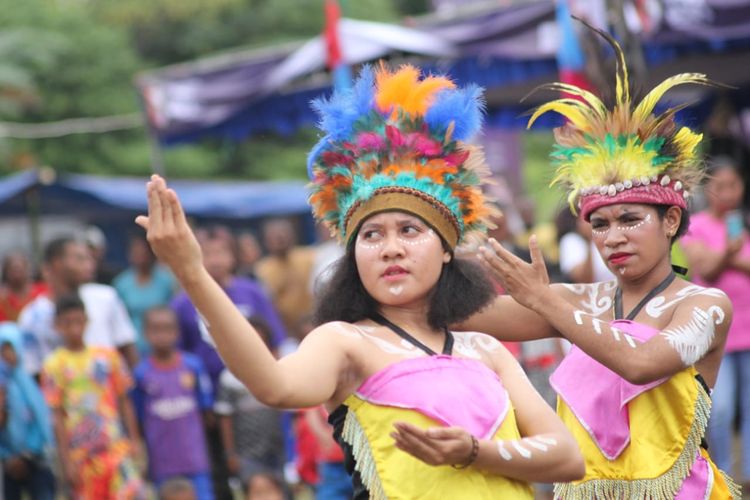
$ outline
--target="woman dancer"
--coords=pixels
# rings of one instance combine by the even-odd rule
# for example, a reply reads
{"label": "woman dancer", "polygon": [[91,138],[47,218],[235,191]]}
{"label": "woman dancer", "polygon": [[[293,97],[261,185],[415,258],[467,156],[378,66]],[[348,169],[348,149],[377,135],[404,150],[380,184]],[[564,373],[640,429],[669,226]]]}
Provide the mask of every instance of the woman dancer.
{"label": "woman dancer", "polygon": [[552,156],[557,168],[556,180],[570,188],[569,202],[577,204],[581,217],[591,223],[593,240],[617,280],[587,285],[549,285],[542,257],[534,241],[530,243],[532,262],[528,265],[493,242],[480,253],[512,296],[499,297],[495,304],[462,326],[487,332],[507,341],[562,335],[574,345],[550,380],[558,395],[558,413],[577,440],[586,461],[586,476],[581,480],[556,485],[556,496],[563,499],[657,499],[740,498],[737,486],[712,464],[703,441],[710,408],[710,389],[715,382],[733,309],[727,297],[719,290],[697,286],[676,278],[670,262],[670,246],[688,228],[687,198],[701,174],[696,148],[702,136],[674,122],[675,107],[656,117],[653,108],[667,89],[682,83],[709,83],[703,74],[682,74],[665,80],[637,104],[631,101],[624,56],[618,44],[602,32],[617,54],[616,104],[609,110],[600,99],[583,89],[558,83],[546,87],[572,94],[581,100],[563,98],[543,105],[532,114],[529,124],[546,111],[557,111],[569,121],[556,131],[557,146]]}
{"label": "woman dancer", "polygon": [[136,221],[146,228],[155,253],[171,268],[207,322],[217,346],[228,367],[264,403],[281,409],[326,405],[353,478],[355,498],[533,498],[527,481],[571,480],[583,474],[582,459],[571,435],[531,386],[518,365],[500,343],[479,333],[453,334],[446,325],[469,318],[495,296],[480,267],[454,257],[453,250],[469,234],[482,231],[490,210],[479,188],[485,169],[480,151],[464,142],[478,130],[481,119],[480,91],[474,87],[460,89],[443,77],[421,78],[417,69],[405,66],[393,74],[383,67],[375,74],[366,67],[353,89],[317,103],[325,136],[312,151],[309,164],[313,184],[311,202],[316,216],[324,220],[346,245],[346,254],[325,286],[317,313],[322,324],[305,338],[297,352],[278,361],[202,267],[200,250],[190,231],[175,193],[156,175],[148,185],[149,215]]}

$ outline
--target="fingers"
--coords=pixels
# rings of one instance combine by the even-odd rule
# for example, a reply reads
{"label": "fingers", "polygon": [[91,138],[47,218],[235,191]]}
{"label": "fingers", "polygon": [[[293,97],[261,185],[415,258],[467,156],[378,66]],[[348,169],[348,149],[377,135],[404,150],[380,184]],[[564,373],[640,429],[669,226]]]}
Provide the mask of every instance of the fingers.
{"label": "fingers", "polygon": [[440,440],[458,439],[462,439],[466,433],[463,429],[456,427],[435,427],[433,428],[427,429],[426,433],[429,438]]}
{"label": "fingers", "polygon": [[545,282],[548,282],[547,270],[543,254],[538,243],[537,237],[534,233],[529,240],[529,247],[532,265],[539,275],[543,277]]}
{"label": "fingers", "polygon": [[185,215],[184,210],[175,191],[172,189],[167,190],[167,196],[171,209],[173,216],[174,226],[177,228],[188,227],[187,220]]}
{"label": "fingers", "polygon": [[163,211],[161,201],[156,183],[156,179],[152,176],[152,180],[147,184],[148,206],[148,210],[150,225],[150,229],[153,231],[157,231],[161,229],[163,225],[162,221],[163,217]]}
{"label": "fingers", "polygon": [[439,465],[439,458],[437,453],[431,445],[421,439],[409,429],[395,425],[397,432],[391,433],[391,437],[394,439],[396,447],[412,455],[430,465]]}
{"label": "fingers", "polygon": [[135,218],[135,223],[140,226],[147,231],[149,230],[149,216],[140,215]]}

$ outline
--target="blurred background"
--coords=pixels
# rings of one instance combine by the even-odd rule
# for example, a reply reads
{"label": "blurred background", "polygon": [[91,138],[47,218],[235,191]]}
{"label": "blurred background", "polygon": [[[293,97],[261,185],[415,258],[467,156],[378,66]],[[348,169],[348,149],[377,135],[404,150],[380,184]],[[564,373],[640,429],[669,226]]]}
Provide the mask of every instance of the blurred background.
{"label": "blurred background", "polygon": [[[360,66],[383,60],[394,66],[404,62],[451,75],[459,84],[475,83],[485,88],[487,120],[479,138],[497,182],[490,190],[504,212],[491,236],[525,257],[529,234],[537,233],[553,280],[579,283],[606,280],[612,276],[589,242],[589,227],[571,216],[559,190],[550,188],[552,129],[563,121],[549,113],[526,131],[527,110],[555,95],[531,91],[544,82],[563,81],[596,91],[612,87],[614,65],[611,50],[570,16],[576,16],[616,36],[625,50],[635,88],[649,89],[666,77],[681,72],[701,72],[726,86],[679,88],[669,94],[657,110],[688,102],[693,104],[677,114],[677,121],[705,133],[702,146],[709,159],[720,157],[738,167],[734,184],[748,183],[750,163],[750,0],[23,0],[0,0],[0,254],[3,258],[0,292],[0,319],[15,321],[54,285],[54,272],[43,274],[42,254],[56,236],[85,243],[92,268],[77,283],[113,284],[135,330],[131,340],[144,360],[150,355],[144,324],[146,312],[168,305],[176,316],[160,318],[175,331],[179,347],[202,358],[212,377],[205,426],[216,497],[311,498],[327,463],[341,463],[320,408],[297,414],[271,413],[252,401],[237,411],[232,405],[249,396],[224,372],[200,318],[137,233],[133,218],[147,209],[143,183],[152,171],[166,176],[179,194],[212,263],[216,281],[242,291],[232,297],[259,329],[265,324],[269,344],[283,356],[311,329],[309,314],[317,278],[342,252],[312,221],[307,200],[306,154],[319,138],[309,101],[350,85]],[[243,469],[226,454],[228,419],[235,412],[252,414],[242,428],[254,441],[236,444],[251,450],[256,443],[280,452],[266,485],[276,496],[251,496],[251,481],[261,469]],[[547,379],[565,349],[554,341],[511,346],[539,390],[554,404]],[[747,234],[748,192],[733,208],[742,211]],[[675,262],[685,262],[680,247],[675,247]],[[155,291],[146,301],[139,285]],[[550,497],[550,489],[541,487],[539,497]],[[694,210],[706,206],[699,194]]]}
{"label": "blurred background", "polygon": [[[715,137],[729,136],[744,144],[732,147],[743,154],[747,137],[750,73],[750,3],[740,0],[572,0],[556,4],[551,1],[345,0],[327,5],[323,0],[29,0],[21,3],[4,0],[0,14],[0,171],[7,176],[0,186],[1,215],[24,217],[0,224],[13,241],[37,253],[50,231],[77,222],[99,225],[117,244],[109,246],[107,258],[124,265],[120,224],[145,206],[139,189],[109,178],[143,177],[155,170],[175,179],[211,179],[215,184],[201,186],[212,191],[185,194],[204,201],[187,207],[197,218],[254,224],[256,218],[284,213],[307,216],[304,190],[306,153],[317,138],[309,100],[330,93],[336,74],[340,85],[362,64],[384,59],[449,72],[459,83],[476,82],[487,90],[487,118],[482,141],[493,169],[501,176],[504,203],[526,196],[535,204],[537,220],[552,221],[560,196],[548,189],[550,128],[560,123],[551,115],[526,133],[524,112],[550,96],[540,92],[520,104],[519,100],[540,83],[562,79],[596,88],[612,76],[610,54],[568,16],[576,15],[617,35],[629,55],[633,78],[646,89],[664,77],[682,71],[699,71],[736,89],[678,89],[669,99],[696,103],[679,118]],[[221,180],[278,181],[270,186],[288,194],[268,208],[237,191],[225,204],[208,202],[227,187]],[[303,222],[306,242],[314,238],[311,224]],[[28,215],[55,215],[55,219],[28,219]],[[107,177],[79,177],[70,173]]]}

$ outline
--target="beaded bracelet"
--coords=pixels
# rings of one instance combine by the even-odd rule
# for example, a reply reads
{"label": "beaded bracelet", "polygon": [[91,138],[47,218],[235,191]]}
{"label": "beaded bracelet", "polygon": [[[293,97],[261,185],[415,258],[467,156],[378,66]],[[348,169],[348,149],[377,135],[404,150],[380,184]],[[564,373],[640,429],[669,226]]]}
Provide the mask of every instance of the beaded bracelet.
{"label": "beaded bracelet", "polygon": [[476,459],[478,455],[479,449],[479,443],[478,439],[474,436],[470,435],[472,442],[472,449],[467,461],[463,464],[452,464],[453,469],[464,469],[470,466]]}

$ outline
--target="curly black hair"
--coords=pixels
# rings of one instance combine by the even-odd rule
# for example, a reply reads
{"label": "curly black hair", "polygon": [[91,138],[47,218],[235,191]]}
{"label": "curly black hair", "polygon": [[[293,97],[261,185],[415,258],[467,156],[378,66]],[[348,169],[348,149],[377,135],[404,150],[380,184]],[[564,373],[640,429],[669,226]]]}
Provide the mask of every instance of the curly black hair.
{"label": "curly black hair", "polygon": [[[454,257],[442,269],[439,279],[431,293],[427,317],[428,323],[434,330],[442,330],[450,325],[462,322],[488,305],[497,294],[485,271],[478,262],[464,258]],[[361,281],[356,262],[352,244],[347,247],[346,254],[335,263],[329,278],[322,284],[316,298],[314,321],[316,325],[332,321],[355,322],[372,317],[378,310],[378,302],[369,295]]]}

